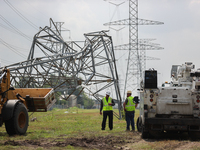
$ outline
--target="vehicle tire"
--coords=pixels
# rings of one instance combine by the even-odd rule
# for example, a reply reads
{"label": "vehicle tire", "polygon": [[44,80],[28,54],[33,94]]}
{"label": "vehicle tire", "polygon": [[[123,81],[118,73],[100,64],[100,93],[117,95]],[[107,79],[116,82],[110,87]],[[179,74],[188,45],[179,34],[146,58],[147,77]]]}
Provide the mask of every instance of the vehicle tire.
{"label": "vehicle tire", "polygon": [[151,131],[153,130],[149,131],[149,135],[150,134],[152,138],[159,138],[163,137],[163,132],[161,131]]}
{"label": "vehicle tire", "polygon": [[18,103],[15,107],[14,111],[13,116],[10,120],[6,121],[5,124],[6,130],[9,135],[19,134],[20,135],[24,135],[26,133],[28,126],[28,120],[29,122],[28,116],[28,112],[24,104],[22,103]]}
{"label": "vehicle tire", "polygon": [[141,117],[138,117],[137,122],[137,128],[138,132],[142,132],[142,122]]}
{"label": "vehicle tire", "polygon": [[10,120],[5,121],[5,126],[6,130],[9,135],[13,135],[16,134],[14,127],[13,121],[12,117]]}
{"label": "vehicle tire", "polygon": [[191,140],[196,141],[200,139],[200,132],[196,131],[191,131],[190,130],[189,135],[191,139]]}
{"label": "vehicle tire", "polygon": [[149,133],[144,131],[144,125],[142,128],[142,133],[141,137],[144,139],[149,138]]}

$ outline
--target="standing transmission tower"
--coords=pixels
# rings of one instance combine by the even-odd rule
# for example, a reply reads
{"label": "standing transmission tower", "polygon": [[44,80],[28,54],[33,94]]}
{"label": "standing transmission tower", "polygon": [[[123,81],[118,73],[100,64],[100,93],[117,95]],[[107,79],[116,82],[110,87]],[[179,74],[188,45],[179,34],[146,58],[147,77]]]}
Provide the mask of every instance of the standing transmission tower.
{"label": "standing transmission tower", "polygon": [[163,49],[164,48],[157,46],[159,45],[152,44],[150,43],[151,39],[142,40],[138,40],[138,25],[158,25],[163,24],[162,22],[147,20],[138,18],[138,0],[129,0],[129,17],[130,18],[121,20],[110,22],[103,25],[128,25],[129,27],[129,43],[127,44],[119,45],[114,47],[115,50],[129,50],[126,75],[124,89],[124,95],[125,97],[125,92],[128,86],[128,89],[133,91],[140,87],[140,80],[142,76],[142,74],[146,66],[146,54],[145,50]]}

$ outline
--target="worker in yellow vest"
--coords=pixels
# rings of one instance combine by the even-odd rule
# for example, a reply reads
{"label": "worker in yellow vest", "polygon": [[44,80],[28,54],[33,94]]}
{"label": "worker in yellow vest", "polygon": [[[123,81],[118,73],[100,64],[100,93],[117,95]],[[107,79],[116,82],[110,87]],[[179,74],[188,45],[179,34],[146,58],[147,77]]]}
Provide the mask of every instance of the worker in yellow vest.
{"label": "worker in yellow vest", "polygon": [[[126,125],[127,123],[126,130],[126,131],[130,131],[130,123],[132,127],[132,130],[134,133],[135,129],[135,125],[134,121],[135,109],[137,107],[138,103],[137,104],[134,99],[135,98],[131,96],[132,94],[132,92],[131,91],[127,91],[127,97],[123,105],[124,107],[125,114],[126,120]],[[137,99],[139,98],[137,97],[135,97]],[[138,100],[136,100],[137,102],[139,101]]]}
{"label": "worker in yellow vest", "polygon": [[106,92],[106,96],[102,99],[101,104],[100,111],[100,115],[102,115],[102,109],[103,111],[103,117],[102,126],[101,130],[105,130],[106,124],[106,120],[108,115],[109,121],[109,127],[111,131],[113,128],[113,110],[112,106],[116,105],[115,104],[114,102],[110,96],[110,92],[108,92],[110,91]]}

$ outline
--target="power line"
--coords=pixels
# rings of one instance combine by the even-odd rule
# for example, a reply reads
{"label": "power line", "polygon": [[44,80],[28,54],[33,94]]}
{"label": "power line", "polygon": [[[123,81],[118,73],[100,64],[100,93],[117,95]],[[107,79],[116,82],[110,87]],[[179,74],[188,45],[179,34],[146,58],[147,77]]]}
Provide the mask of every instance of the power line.
{"label": "power line", "polygon": [[18,15],[19,15],[20,19],[21,18],[30,25],[37,30],[40,29],[36,26],[38,25],[36,25],[29,20],[16,9],[8,0],[4,0],[5,3]]}
{"label": "power line", "polygon": [[27,48],[18,47],[18,46],[6,43],[9,45],[10,45],[10,46],[15,48],[15,50],[22,52],[29,52],[29,50],[27,50]]}
{"label": "power line", "polygon": [[10,45],[0,38],[0,43],[1,43],[15,53],[20,56],[24,58],[27,58],[25,57],[27,56],[22,53],[18,51]]}
{"label": "power line", "polygon": [[[0,18],[9,26],[10,26],[11,29],[25,38],[30,41],[31,41],[31,38],[22,32],[14,26],[7,20],[1,15],[0,14]],[[5,27],[4,26],[4,28],[5,28]]]}
{"label": "power line", "polygon": [[15,33],[17,32],[15,32],[8,27],[0,23],[0,26],[5,29],[11,32]]}
{"label": "power line", "polygon": [[14,62],[0,58],[1,65],[2,67],[2,62],[5,64],[16,63]]}
{"label": "power line", "polygon": [[[8,27],[3,24],[0,23],[0,26],[5,29],[13,33],[25,37],[16,31],[15,31],[15,29],[12,29]],[[29,37],[28,36],[24,38],[28,39],[29,41],[31,41],[31,37]],[[27,37],[28,37],[28,38]]]}
{"label": "power line", "polygon": [[[31,8],[35,9],[35,10],[45,17],[47,18],[51,18],[48,16],[44,13],[39,10],[41,9],[38,9],[28,1],[26,0],[24,0],[25,2],[31,6]],[[36,19],[44,22],[45,21],[37,18]],[[35,17],[34,16],[34,18],[35,18]]]}
{"label": "power line", "polygon": [[28,48],[25,48],[19,47],[15,45],[9,44],[10,46],[15,47],[16,50],[23,52],[28,52],[30,51],[26,49]]}

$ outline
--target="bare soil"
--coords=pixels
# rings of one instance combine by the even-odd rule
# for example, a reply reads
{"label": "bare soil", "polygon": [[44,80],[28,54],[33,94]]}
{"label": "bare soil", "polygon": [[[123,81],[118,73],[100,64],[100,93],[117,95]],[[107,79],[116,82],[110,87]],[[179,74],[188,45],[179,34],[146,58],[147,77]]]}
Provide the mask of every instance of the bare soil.
{"label": "bare soil", "polygon": [[[21,146],[32,147],[36,148],[41,147],[45,148],[58,147],[65,147],[70,145],[70,146],[89,149],[116,149],[122,145],[124,145],[128,142],[126,141],[125,141],[123,137],[113,136],[104,136],[106,137],[102,137],[84,138],[86,137],[80,138],[66,138],[52,139],[34,140],[30,140],[18,141],[10,140],[6,141],[3,143],[0,144],[2,145]],[[129,140],[132,140],[132,138],[129,138]],[[136,142],[135,140],[134,142]]]}
{"label": "bare soil", "polygon": [[87,138],[89,137],[73,138],[62,138],[64,137],[53,139],[28,140],[20,141],[8,140],[1,143],[0,144],[1,145],[8,146],[6,145],[13,146],[23,146],[35,149],[39,148],[50,149],[54,147],[58,147],[62,148],[69,146],[73,146],[74,148],[81,149],[94,149],[105,150],[109,149],[110,150],[121,149],[125,150],[134,149],[142,149],[169,150],[179,150],[186,149],[184,150],[193,149],[200,149],[200,142],[198,141],[191,141],[187,135],[175,135],[175,134],[157,139],[153,138],[154,139],[141,139],[141,133],[137,132],[131,133],[133,132],[128,132],[130,133],[122,133],[121,135],[115,136],[117,135],[112,135],[93,137]]}

